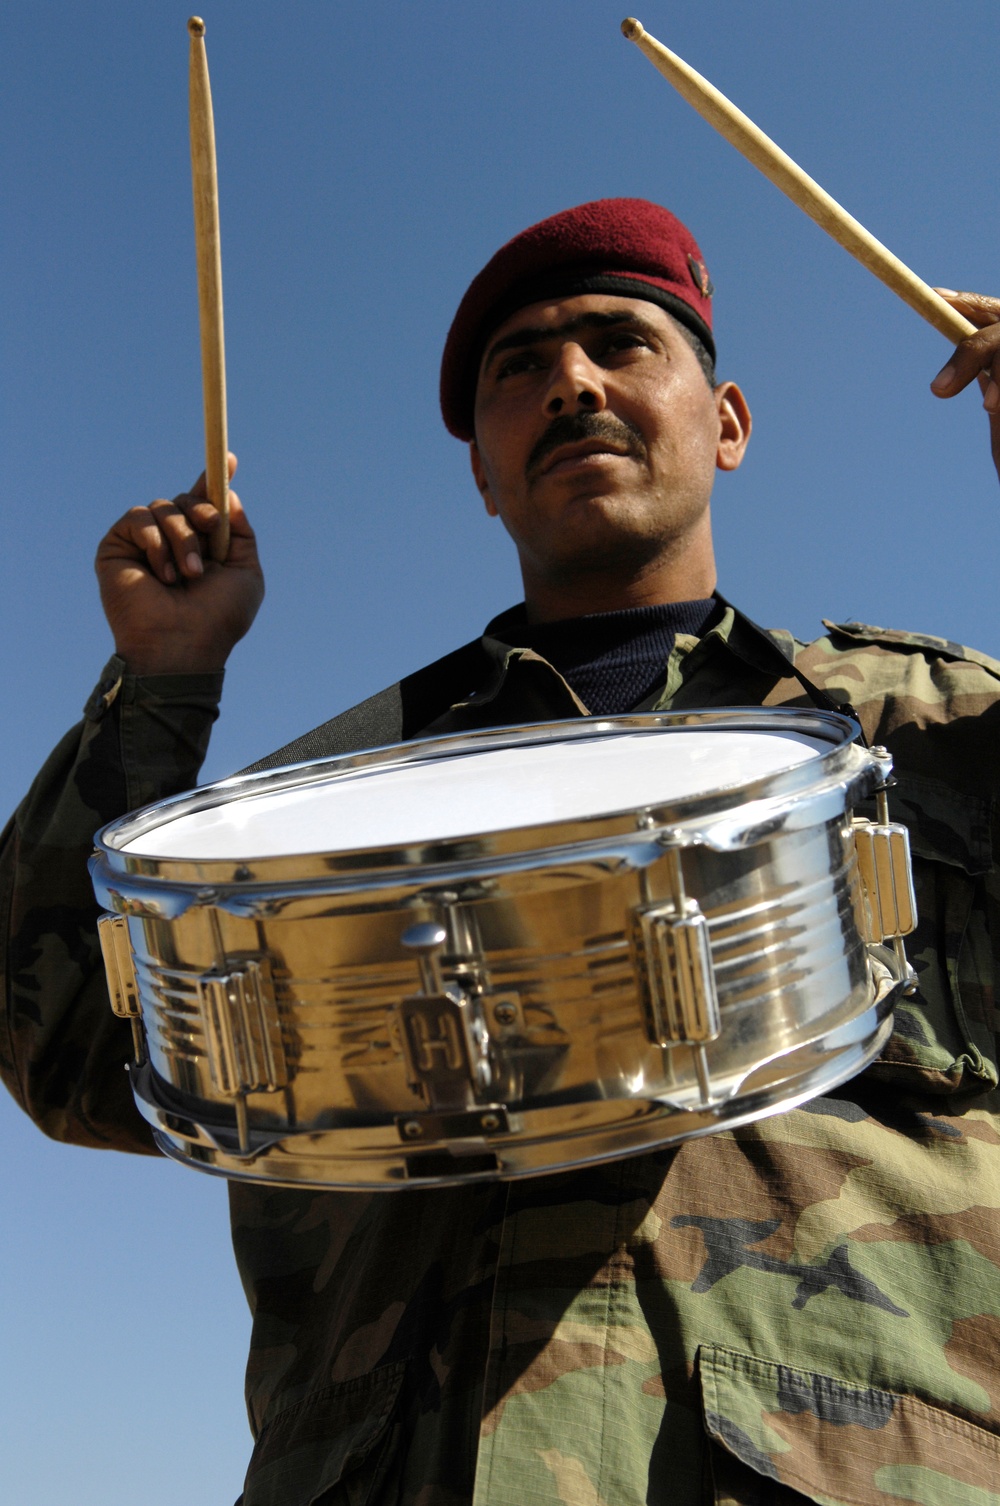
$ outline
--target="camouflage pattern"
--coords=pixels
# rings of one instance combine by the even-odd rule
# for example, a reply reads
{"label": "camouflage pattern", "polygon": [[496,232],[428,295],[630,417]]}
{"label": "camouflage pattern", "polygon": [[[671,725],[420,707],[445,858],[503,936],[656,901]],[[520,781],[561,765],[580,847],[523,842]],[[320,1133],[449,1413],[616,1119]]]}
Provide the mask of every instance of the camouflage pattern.
{"label": "camouflage pattern", "polygon": [[[627,1506],[631,1503],[864,1506],[1000,1506],[1000,1124],[994,991],[1000,953],[996,800],[1000,763],[1000,664],[940,639],[829,623],[827,636],[808,646],[774,635],[814,682],[857,708],[870,740],[887,743],[897,760],[896,810],[910,825],[921,922],[908,948],[920,980],[880,1061],[836,1094],[753,1126],[598,1168],[508,1185],[367,1195],[231,1186],[234,1244],[254,1323],[246,1393],[255,1442],[243,1506]],[[149,1147],[138,1117],[120,1090],[128,1048],[103,996],[82,861],[97,823],[194,780],[213,712],[211,688],[202,682],[133,682],[126,674],[108,705],[99,702],[49,762],[7,833],[2,873],[10,918],[3,1070],[18,1098],[51,1135],[139,1150]],[[663,707],[808,703],[730,612],[703,639],[680,637],[666,669]],[[445,713],[428,704],[426,720],[440,730],[580,713],[570,689],[539,656],[486,639],[482,683]]]}
{"label": "camouflage pattern", "polygon": [[222,687],[222,673],[186,677],[162,676],[141,680],[126,674],[124,660],[110,659],[85,707],[83,720],[57,745],[0,840],[0,895],[5,923],[0,928],[0,969],[4,977],[5,1007],[0,1017],[0,1074],[19,1103],[49,1136],[79,1144],[153,1152],[151,1133],[135,1112],[124,1066],[133,1058],[129,1023],[110,1016],[96,927],[98,911],[86,869],[95,831],[110,817],[193,785],[204,758]]}

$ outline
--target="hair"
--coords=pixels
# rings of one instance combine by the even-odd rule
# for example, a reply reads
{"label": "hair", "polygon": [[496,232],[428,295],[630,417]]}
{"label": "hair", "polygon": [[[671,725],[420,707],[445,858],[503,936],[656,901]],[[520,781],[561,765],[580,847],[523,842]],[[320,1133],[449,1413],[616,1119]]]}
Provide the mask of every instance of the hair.
{"label": "hair", "polygon": [[679,320],[675,319],[674,323],[695,354],[709,387],[714,391],[717,385],[715,363],[707,348],[695,333]]}

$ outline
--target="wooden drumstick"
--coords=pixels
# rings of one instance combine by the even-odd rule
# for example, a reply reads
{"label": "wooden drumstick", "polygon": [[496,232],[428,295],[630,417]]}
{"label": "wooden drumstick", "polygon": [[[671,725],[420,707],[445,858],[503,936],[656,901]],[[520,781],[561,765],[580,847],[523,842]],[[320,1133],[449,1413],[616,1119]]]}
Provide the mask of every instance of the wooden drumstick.
{"label": "wooden drumstick", "polygon": [[207,58],[204,42],[205,24],[198,16],[187,21],[190,37],[189,80],[190,137],[206,448],[206,495],[221,515],[221,523],[211,537],[211,556],[215,561],[225,561],[229,548],[228,495],[228,447],[220,232],[214,124]]}
{"label": "wooden drumstick", "polygon": [[679,93],[719,132],[815,222],[936,329],[957,344],[977,329],[875,238],[727,98],[707,80],[647,32],[637,20],[628,17],[620,28],[627,39],[632,40]]}

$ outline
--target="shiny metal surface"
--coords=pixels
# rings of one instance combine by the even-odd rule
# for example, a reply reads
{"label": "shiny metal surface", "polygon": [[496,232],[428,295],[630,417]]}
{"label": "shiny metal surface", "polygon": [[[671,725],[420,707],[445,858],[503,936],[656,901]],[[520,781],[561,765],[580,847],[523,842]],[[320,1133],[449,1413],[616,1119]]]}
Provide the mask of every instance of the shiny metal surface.
{"label": "shiny metal surface", "polygon": [[909,850],[909,834],[905,827],[887,820],[876,823],[862,819],[854,819],[855,844],[863,886],[870,903],[870,924],[867,938],[876,941],[901,939],[915,929],[917,919]]}
{"label": "shiny metal surface", "polygon": [[112,1011],[117,1017],[129,1019],[131,1025],[135,1063],[139,1065],[145,1061],[145,1041],[141,1024],[141,1009],[126,918],[122,915],[104,914],[98,919],[98,935],[107,977]]}
{"label": "shiny metal surface", "polygon": [[[522,1176],[614,1157],[778,1112],[853,1075],[881,1048],[893,999],[908,975],[895,951],[876,945],[857,858],[853,806],[885,785],[891,766],[887,755],[855,746],[852,723],[829,712],[753,710],[589,720],[427,740],[209,786],[117,821],[101,832],[92,868],[98,898],[127,925],[149,1059],[132,1075],[136,1096],[163,1149],[185,1163],[229,1176],[316,1186],[388,1187]],[[222,861],[143,857],[139,838],[178,811],[201,811],[267,791],[340,778],[361,766],[389,770],[412,759],[458,757],[478,747],[560,742],[637,730],[657,738],[691,725],[718,730],[790,729],[820,740],[815,758],[744,786],[639,809],[627,806],[597,817],[388,848]]]}

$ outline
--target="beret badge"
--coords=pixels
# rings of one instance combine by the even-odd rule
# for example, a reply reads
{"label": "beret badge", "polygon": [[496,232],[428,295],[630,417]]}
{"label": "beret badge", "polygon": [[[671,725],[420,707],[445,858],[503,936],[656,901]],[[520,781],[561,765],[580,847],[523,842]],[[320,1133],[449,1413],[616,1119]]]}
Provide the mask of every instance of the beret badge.
{"label": "beret badge", "polygon": [[694,255],[689,253],[687,259],[690,272],[695,285],[704,298],[711,298],[715,290],[704,261],[697,259]]}

